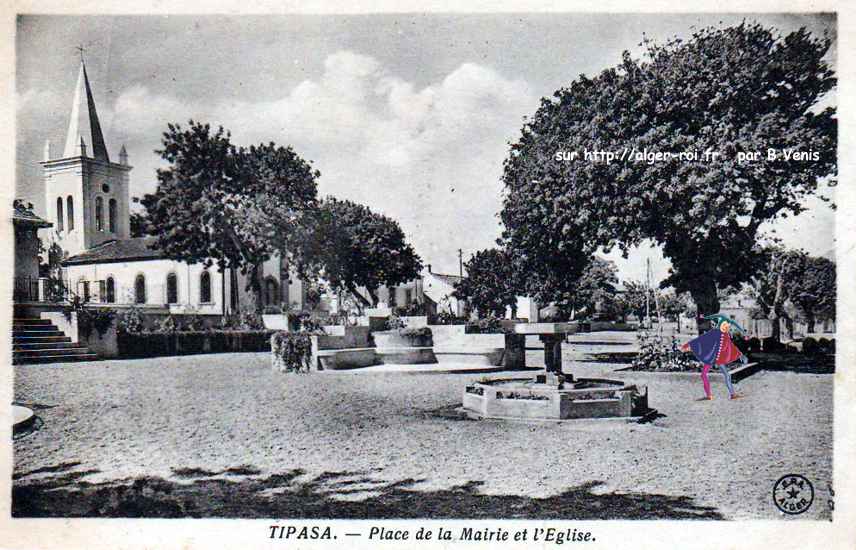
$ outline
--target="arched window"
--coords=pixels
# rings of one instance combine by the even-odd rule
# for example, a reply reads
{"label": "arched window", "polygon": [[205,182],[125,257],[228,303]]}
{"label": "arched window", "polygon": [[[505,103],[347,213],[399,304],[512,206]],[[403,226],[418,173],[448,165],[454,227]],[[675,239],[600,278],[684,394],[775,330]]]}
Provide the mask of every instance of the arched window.
{"label": "arched window", "polygon": [[145,278],[143,274],[138,274],[135,280],[134,289],[134,298],[136,304],[146,304],[146,283]]}
{"label": "arched window", "polygon": [[178,283],[177,276],[174,272],[167,275],[166,283],[167,289],[167,304],[178,304]]}
{"label": "arched window", "polygon": [[67,198],[67,206],[66,210],[67,218],[67,226],[69,231],[74,230],[74,206],[73,199],[70,195]]}
{"label": "arched window", "polygon": [[109,199],[109,209],[108,213],[109,223],[109,231],[115,234],[116,230],[117,208],[117,203],[115,199]]}
{"label": "arched window", "polygon": [[211,280],[210,273],[206,270],[201,273],[200,278],[200,303],[211,303]]}
{"label": "arched window", "polygon": [[56,206],[57,212],[57,230],[61,233],[64,229],[63,201],[61,197],[58,197]]}
{"label": "arched window", "polygon": [[111,276],[106,279],[105,292],[106,303],[115,303],[115,283],[114,278]]}
{"label": "arched window", "polygon": [[103,223],[103,200],[101,197],[97,197],[95,203],[95,227],[97,231],[103,231],[104,228]]}
{"label": "arched window", "polygon": [[280,301],[278,294],[278,285],[276,281],[272,278],[267,278],[265,285],[265,303],[268,305],[274,305],[279,303]]}

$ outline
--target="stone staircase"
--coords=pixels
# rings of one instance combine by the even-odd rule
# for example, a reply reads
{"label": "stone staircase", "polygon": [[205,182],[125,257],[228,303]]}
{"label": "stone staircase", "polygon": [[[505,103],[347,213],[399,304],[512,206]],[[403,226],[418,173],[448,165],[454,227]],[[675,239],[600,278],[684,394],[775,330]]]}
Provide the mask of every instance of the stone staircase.
{"label": "stone staircase", "polygon": [[98,356],[81,344],[75,343],[47,319],[27,318],[13,318],[13,364],[26,364],[89,361],[98,360]]}

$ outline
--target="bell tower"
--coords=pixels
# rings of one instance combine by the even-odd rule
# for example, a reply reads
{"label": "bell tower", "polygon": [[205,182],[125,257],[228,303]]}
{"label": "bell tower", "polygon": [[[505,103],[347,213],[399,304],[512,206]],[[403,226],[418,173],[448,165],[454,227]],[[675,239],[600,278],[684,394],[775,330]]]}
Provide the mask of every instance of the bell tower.
{"label": "bell tower", "polygon": [[53,158],[49,141],[45,146],[42,164],[45,181],[45,201],[48,220],[53,223],[56,241],[69,256],[75,255],[109,240],[126,239],[130,237],[129,198],[129,173],[131,169],[124,146],[119,150],[119,163],[111,162],[100,125],[84,61],[81,53],[79,72],[73,100],[65,143],[61,156]]}

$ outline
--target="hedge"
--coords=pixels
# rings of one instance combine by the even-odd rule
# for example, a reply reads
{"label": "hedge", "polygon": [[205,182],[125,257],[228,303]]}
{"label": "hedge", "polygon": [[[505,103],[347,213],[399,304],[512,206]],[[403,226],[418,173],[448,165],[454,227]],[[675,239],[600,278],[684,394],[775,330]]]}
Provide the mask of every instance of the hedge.
{"label": "hedge", "polygon": [[207,353],[246,352],[271,351],[270,338],[274,331],[265,330],[263,331],[186,331],[167,333],[132,333],[118,332],[117,339],[119,356],[132,358],[181,355]]}

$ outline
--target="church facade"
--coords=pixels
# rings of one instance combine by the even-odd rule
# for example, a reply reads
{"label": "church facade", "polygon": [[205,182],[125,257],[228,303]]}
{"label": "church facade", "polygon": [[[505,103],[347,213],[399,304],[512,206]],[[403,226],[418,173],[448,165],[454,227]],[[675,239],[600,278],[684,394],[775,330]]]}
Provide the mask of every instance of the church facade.
{"label": "church facade", "polygon": [[[61,153],[55,156],[49,141],[45,144],[43,161],[46,216],[52,228],[43,230],[43,240],[58,245],[64,253],[63,276],[71,291],[90,303],[119,306],[132,304],[141,308],[179,314],[222,315],[238,311],[250,298],[246,278],[238,273],[224,272],[198,264],[189,264],[165,258],[161,252],[153,248],[154,237],[130,237],[130,174],[132,170],[125,147],[118,149],[118,163],[112,160],[102,131],[85,65],[81,60],[66,139]],[[302,307],[304,295],[301,280],[289,281],[287,266],[280,258],[273,258],[263,265],[261,271],[262,301],[267,305]]]}

